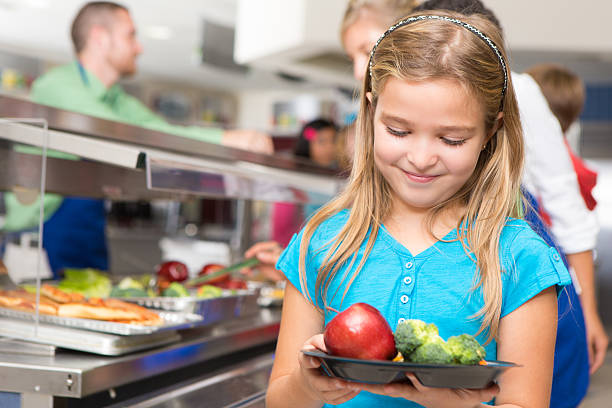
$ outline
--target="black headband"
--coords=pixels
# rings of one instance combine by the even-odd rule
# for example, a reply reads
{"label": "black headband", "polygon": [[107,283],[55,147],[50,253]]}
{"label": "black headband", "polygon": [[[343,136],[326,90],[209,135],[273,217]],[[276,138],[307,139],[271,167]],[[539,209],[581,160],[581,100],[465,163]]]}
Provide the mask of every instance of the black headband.
{"label": "black headband", "polygon": [[476,35],[486,43],[495,53],[501,65],[504,77],[504,83],[501,98],[503,106],[504,97],[507,89],[508,79],[507,67],[503,57],[499,49],[491,39],[475,27],[467,23],[457,19],[449,17],[436,15],[419,15],[421,16],[410,17],[400,21],[386,30],[384,34],[380,37],[374,46],[370,54],[369,63],[369,74],[372,78],[373,56],[378,46],[382,40],[396,29],[417,21],[430,20],[440,20],[450,22],[465,28]]}

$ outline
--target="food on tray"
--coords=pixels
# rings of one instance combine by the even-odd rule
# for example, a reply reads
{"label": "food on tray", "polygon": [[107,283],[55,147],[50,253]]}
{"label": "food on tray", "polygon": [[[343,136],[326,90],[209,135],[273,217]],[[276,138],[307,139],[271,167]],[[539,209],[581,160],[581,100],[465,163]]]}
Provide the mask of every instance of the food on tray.
{"label": "food on tray", "polygon": [[87,297],[108,297],[112,288],[111,279],[105,274],[98,270],[90,268],[84,269],[64,269],[64,278],[58,283],[58,288],[67,293],[79,293]]}
{"label": "food on tray", "polygon": [[438,329],[434,324],[414,319],[405,320],[398,324],[396,330],[392,332],[386,320],[376,308],[364,303],[356,303],[337,315],[327,324],[324,334],[324,340],[328,353],[335,356],[371,360],[391,360],[395,362],[409,362],[421,364],[451,364],[474,365],[480,364],[486,356],[485,350],[473,336],[465,334],[450,337],[446,342],[439,334]]}
{"label": "food on tray", "polygon": [[397,355],[393,333],[387,321],[377,309],[365,303],[356,303],[337,315],[327,324],[324,334],[324,341],[327,349],[330,354],[338,356],[362,359],[389,360]]}
{"label": "food on tray", "polygon": [[73,303],[61,304],[58,309],[58,315],[64,317],[70,317],[85,318],[118,322],[133,324],[150,325],[155,325],[162,324],[163,320],[158,314],[143,307],[116,299],[110,299],[90,298],[87,303]]}
{"label": "food on tray", "polygon": [[82,294],[74,292],[70,293],[66,292],[48,284],[43,284],[41,287],[41,294],[50,299],[54,301],[59,303],[78,302],[82,301],[86,298]]}
{"label": "food on tray", "polygon": [[[163,319],[156,313],[143,307],[116,299],[103,299],[94,297],[87,299],[63,291],[49,285],[42,285],[39,303],[39,309],[40,313],[65,317],[71,317],[92,319],[143,325],[156,325],[163,324]],[[34,312],[36,305],[36,295],[23,290],[0,291],[0,306],[21,311]],[[53,299],[46,296],[51,295]]]}
{"label": "food on tray", "polygon": [[486,353],[484,349],[473,336],[466,334],[450,337],[446,343],[439,335],[437,327],[433,323],[428,324],[420,320],[410,319],[399,323],[394,334],[396,346],[401,356],[397,360],[417,363],[448,364],[477,364],[485,358]]}
{"label": "food on tray", "polygon": [[163,278],[170,282],[181,282],[187,279],[189,274],[187,266],[184,263],[176,261],[167,261],[160,264],[157,268],[157,273],[158,279]]}
{"label": "food on tray", "polygon": [[113,287],[109,296],[115,298],[130,297],[148,297],[149,295],[142,282],[131,277],[124,277],[119,283],[119,284]]}
{"label": "food on tray", "polygon": [[198,288],[197,293],[197,297],[201,299],[207,299],[220,297],[224,294],[223,293],[222,289],[216,286],[210,285],[203,285]]}
{"label": "food on tray", "polygon": [[486,356],[486,351],[473,336],[466,334],[462,334],[457,336],[453,336],[448,339],[447,343],[451,350],[451,352],[456,363],[463,364],[480,364]]}
{"label": "food on tray", "polygon": [[239,279],[232,278],[226,281],[213,284],[211,284],[219,287],[219,288],[231,290],[243,290],[248,288],[246,281]]}
{"label": "food on tray", "polygon": [[191,295],[190,294],[185,287],[181,284],[177,282],[172,282],[162,293],[163,298],[164,297],[188,297]]}
{"label": "food on tray", "polygon": [[[10,291],[0,291],[0,306],[16,310],[31,312],[35,312],[36,304],[36,295],[23,290],[12,290]],[[58,303],[41,295],[39,303],[39,312],[43,314],[55,315],[57,312]]]}
{"label": "food on tray", "polygon": [[199,276],[209,276],[212,278],[205,283],[208,285],[212,285],[224,282],[230,280],[230,272],[218,275],[213,277],[212,273],[226,268],[224,265],[216,264],[208,264],[203,266],[198,275]]}
{"label": "food on tray", "polygon": [[192,287],[204,285],[213,285],[223,289],[238,290],[247,289],[248,285],[244,280],[238,278],[232,277],[232,272],[236,271],[258,262],[256,259],[248,259],[240,263],[228,267],[218,264],[208,264],[203,267],[199,273],[198,277],[186,282],[187,286]]}

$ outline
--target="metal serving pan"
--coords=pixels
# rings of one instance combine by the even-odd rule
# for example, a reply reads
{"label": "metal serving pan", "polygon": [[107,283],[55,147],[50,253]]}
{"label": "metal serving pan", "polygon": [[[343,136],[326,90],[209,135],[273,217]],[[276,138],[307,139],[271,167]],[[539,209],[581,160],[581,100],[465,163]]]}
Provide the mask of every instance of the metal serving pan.
{"label": "metal serving pan", "polygon": [[234,293],[226,292],[223,296],[215,298],[204,299],[196,297],[133,297],[121,298],[121,300],[134,303],[144,307],[166,311],[185,313],[198,315],[202,317],[201,325],[209,324],[215,322],[248,315],[257,312],[258,308],[257,302],[259,295],[259,289],[251,289],[247,290],[239,290]]}
{"label": "metal serving pan", "polygon": [[[192,327],[201,323],[203,319],[200,315],[189,313],[177,313],[162,311],[158,311],[159,316],[164,319],[164,324],[155,326],[146,326],[80,318],[62,317],[51,315],[39,314],[39,322],[51,324],[63,327],[68,327],[112,334],[116,334],[126,336],[150,334],[161,331],[170,330],[177,330]],[[3,308],[0,308],[0,316],[29,321],[35,321],[35,314],[26,312]]]}
{"label": "metal serving pan", "polygon": [[115,356],[168,344],[180,340],[180,335],[174,330],[167,330],[150,334],[126,336],[89,331],[43,323],[39,324],[37,332],[31,322],[14,318],[0,317],[0,336],[75,350],[88,352],[102,355]]}

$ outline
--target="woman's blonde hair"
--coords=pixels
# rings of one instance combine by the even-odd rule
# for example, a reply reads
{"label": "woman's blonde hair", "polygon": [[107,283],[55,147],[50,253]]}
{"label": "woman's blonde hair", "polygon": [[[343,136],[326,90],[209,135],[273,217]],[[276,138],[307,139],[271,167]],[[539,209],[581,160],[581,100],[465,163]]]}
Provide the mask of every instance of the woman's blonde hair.
{"label": "woman's blonde hair", "polygon": [[[327,308],[327,289],[341,267],[347,266],[347,271],[352,271],[359,250],[365,241],[365,252],[353,274],[342,277],[342,282],[345,286],[343,298],[363,266],[375,242],[380,226],[391,208],[391,188],[375,165],[373,148],[374,140],[374,114],[378,98],[389,78],[416,81],[451,79],[457,81],[479,102],[485,113],[485,123],[488,134],[494,130],[500,109],[503,105],[503,122],[497,131],[488,141],[480,155],[473,174],[454,196],[432,208],[427,222],[431,232],[435,217],[448,205],[462,205],[466,210],[457,225],[458,238],[477,266],[479,273],[474,283],[474,289],[482,287],[485,306],[473,317],[483,319],[479,333],[488,330],[488,342],[497,336],[501,309],[502,289],[499,250],[499,237],[508,217],[521,217],[522,211],[520,184],[523,162],[523,141],[517,104],[510,77],[503,98],[504,74],[498,58],[490,46],[466,28],[446,21],[427,20],[412,23],[397,29],[380,42],[373,57],[371,75],[366,74],[357,124],[354,163],[347,188],[313,216],[305,226],[301,243],[299,260],[300,282],[308,298],[312,302],[306,283],[305,266],[307,251],[314,232],[321,223],[344,209],[351,208],[347,222],[339,233],[326,247],[327,253],[317,275],[315,291],[320,294]],[[492,23],[480,16],[465,17],[459,13],[440,12],[430,13],[459,19],[479,29],[496,44],[503,57],[507,61],[500,32]],[[371,91],[371,104],[365,95]]]}
{"label": "woman's blonde hair", "polygon": [[389,26],[395,21],[411,13],[414,8],[418,5],[418,0],[349,0],[341,25],[340,34],[342,38],[346,31],[359,17],[364,10],[374,11],[380,18],[381,25],[385,26]]}

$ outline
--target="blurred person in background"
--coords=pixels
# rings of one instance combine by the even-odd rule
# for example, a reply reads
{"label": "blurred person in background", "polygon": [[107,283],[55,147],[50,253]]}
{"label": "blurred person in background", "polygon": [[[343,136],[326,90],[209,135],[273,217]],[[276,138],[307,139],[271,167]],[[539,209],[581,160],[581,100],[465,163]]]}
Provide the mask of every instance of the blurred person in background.
{"label": "blurred person in background", "polygon": [[[351,124],[337,131],[334,123],[324,119],[318,119],[305,125],[299,136],[294,149],[295,156],[308,158],[323,166],[330,167],[338,167],[345,172],[350,172],[354,146],[355,124]],[[289,203],[275,203],[273,209],[274,213],[273,228],[273,240],[254,244],[244,254],[245,258],[256,257],[261,263],[255,268],[268,279],[275,281],[284,280],[285,276],[275,268],[275,264],[292,235],[299,230],[303,222],[304,218],[296,205]],[[310,206],[306,205],[304,212],[314,212],[320,206]],[[245,273],[252,273],[248,269]]]}
{"label": "blurred person in background", "polygon": [[[512,73],[520,110],[526,149],[523,183],[527,191],[526,197],[537,197],[553,220],[552,232],[575,272],[582,290],[580,301],[573,287],[562,293],[559,299],[559,317],[551,407],[576,407],[587,392],[589,380],[589,373],[597,370],[604,361],[608,340],[595,306],[593,282],[593,252],[598,232],[597,220],[583,202],[570,158],[564,145],[562,132],[559,123],[550,110],[538,85],[529,75]],[[389,26],[411,12],[407,2],[402,2],[396,9],[392,8],[393,1],[373,0],[351,0],[348,5],[341,28],[341,36],[343,47],[353,63],[354,77],[362,82],[366,73],[370,50],[378,38]],[[467,15],[482,14],[499,26],[499,21],[479,0],[428,0],[413,10],[426,12],[438,9],[456,11]],[[527,217],[534,229],[550,244],[554,244],[536,211],[530,211]],[[586,314],[581,311],[581,304],[590,305]],[[530,200],[536,207],[538,201]]]}
{"label": "blurred person in background", "polygon": [[576,173],[582,196],[588,209],[592,211],[598,204],[591,193],[597,182],[597,172],[587,166],[577,154],[571,148],[568,139],[568,133],[572,127],[577,124],[578,118],[584,107],[586,93],[584,84],[580,78],[574,73],[562,66],[554,64],[541,64],[531,67],[526,71],[539,85],[546,99],[551,110],[558,119],[565,138],[564,140],[570,156]]}
{"label": "blurred person in background", "polygon": [[[116,2],[88,2],[78,12],[72,23],[71,35],[76,57],[74,62],[54,68],[37,79],[32,85],[31,98],[34,102],[114,121],[216,144],[268,154],[274,153],[270,136],[254,131],[242,130],[229,130],[171,125],[135,98],[127,94],[117,82],[121,79],[134,75],[137,70],[136,60],[143,50],[136,36],[136,29],[127,8]],[[43,239],[51,268],[56,278],[61,269],[68,267],[78,268],[91,267],[108,271],[108,255],[105,233],[106,224],[104,202],[96,199],[66,198],[53,194],[46,194],[44,199],[45,223]],[[5,232],[20,232],[34,229],[38,224],[40,200],[25,204],[14,195],[5,193],[6,213]],[[70,159],[78,159],[77,157],[50,151],[49,156]]]}
{"label": "blurred person in background", "polygon": [[338,165],[336,161],[337,157],[336,142],[338,130],[336,125],[331,121],[323,118],[319,118],[309,122],[304,125],[299,135],[294,148],[294,156],[306,158],[323,167],[335,168]]}
{"label": "blurred person in background", "polygon": [[[321,166],[331,168],[337,168],[337,152],[336,148],[337,128],[332,121],[322,118],[318,118],[307,123],[302,127],[294,148],[294,156],[308,159]],[[298,231],[305,220],[321,206],[312,204],[299,205],[291,203],[274,203],[272,210],[272,239],[283,247],[287,245],[294,233]]]}
{"label": "blurred person in background", "polygon": [[132,76],[137,72],[136,60],[143,50],[137,38],[135,25],[127,8],[115,2],[88,2],[78,12],[72,24],[71,35],[76,57],[74,62],[53,69],[40,77],[32,84],[32,101],[98,117],[199,140],[262,153],[273,154],[273,146],[269,136],[255,131],[194,127],[171,125],[135,98],[125,93],[118,83],[120,79]]}

